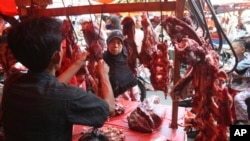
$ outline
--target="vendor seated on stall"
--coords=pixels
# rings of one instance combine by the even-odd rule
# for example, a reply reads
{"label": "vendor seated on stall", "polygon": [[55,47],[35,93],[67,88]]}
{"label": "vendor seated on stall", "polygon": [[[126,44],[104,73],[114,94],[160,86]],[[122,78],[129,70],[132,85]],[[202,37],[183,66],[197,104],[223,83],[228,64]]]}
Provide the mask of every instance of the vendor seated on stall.
{"label": "vendor seated on stall", "polygon": [[124,45],[124,38],[122,32],[119,30],[112,30],[107,39],[107,43],[108,47],[107,51],[104,52],[103,57],[106,63],[109,65],[110,69],[109,76],[115,97],[123,98],[127,100],[136,101],[140,101],[140,92],[139,88],[137,84],[137,79],[128,65],[127,60],[127,53],[126,49]]}

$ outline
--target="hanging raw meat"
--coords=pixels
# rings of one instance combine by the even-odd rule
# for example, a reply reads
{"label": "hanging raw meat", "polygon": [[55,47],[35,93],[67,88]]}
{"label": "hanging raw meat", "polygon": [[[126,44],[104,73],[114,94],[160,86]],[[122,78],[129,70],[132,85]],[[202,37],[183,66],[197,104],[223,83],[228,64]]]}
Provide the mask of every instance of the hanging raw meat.
{"label": "hanging raw meat", "polygon": [[157,39],[156,33],[155,33],[151,24],[145,12],[142,16],[142,21],[141,21],[144,33],[144,38],[143,38],[141,51],[139,55],[139,59],[141,64],[142,64],[146,67],[148,67],[152,58],[152,54],[156,51],[156,46],[158,42]]}
{"label": "hanging raw meat", "polygon": [[125,36],[124,43],[128,53],[128,59],[127,57],[128,64],[131,69],[134,73],[135,75],[136,71],[135,69],[136,65],[136,60],[138,57],[137,46],[135,42],[135,24],[133,18],[129,16],[128,16],[124,18],[121,23],[123,26],[123,27],[122,31],[124,36]]}
{"label": "hanging raw meat", "polygon": [[165,21],[162,24],[163,27],[167,32],[171,38],[173,45],[174,43],[176,54],[175,58],[181,61],[179,62],[186,64],[190,67],[183,78],[180,79],[174,86],[171,93],[173,95],[176,97],[180,97],[183,95],[181,89],[187,85],[192,81],[194,92],[192,107],[193,112],[196,114],[194,121],[194,127],[200,131],[198,135],[196,136],[195,141],[228,141],[228,138],[226,134],[228,130],[228,126],[232,123],[232,113],[231,115],[232,98],[227,88],[223,84],[228,81],[228,76],[224,71],[219,69],[219,58],[218,53],[211,49],[211,45],[206,42],[204,38],[199,37],[194,30],[190,25],[181,20],[180,20],[175,17],[167,17]]}
{"label": "hanging raw meat", "polygon": [[107,46],[103,32],[101,32],[99,27],[98,26],[96,22],[90,21],[85,21],[81,24],[82,26],[82,30],[84,37],[85,40],[87,44],[87,48],[86,48],[89,52],[90,53],[89,58],[90,60],[94,60],[96,61],[103,58],[102,57],[103,52],[107,47]]}
{"label": "hanging raw meat", "polygon": [[132,112],[130,114],[127,118],[128,122],[129,128],[133,130],[145,133],[150,133],[152,132],[160,126],[162,122],[166,112],[166,108],[161,104],[160,103],[160,98],[157,96],[153,96],[146,98],[143,102],[138,105],[136,109]]}
{"label": "hanging raw meat", "polygon": [[[75,39],[74,29],[72,25],[70,20],[69,19],[65,19],[64,21],[63,19],[62,30],[62,34],[63,38],[62,43],[63,52],[64,52],[62,60],[62,64],[60,70],[58,70],[57,75],[59,75],[65,71],[77,58],[79,53],[80,53],[80,47],[78,46],[76,38]],[[76,76],[73,76],[73,77],[68,84],[78,86],[78,82],[77,81]]]}
{"label": "hanging raw meat", "polygon": [[101,30],[98,26],[96,22],[90,21],[85,21],[81,24],[82,26],[82,30],[84,38],[87,44],[86,50],[90,53],[89,54],[87,59],[88,63],[86,64],[90,77],[91,75],[91,80],[88,81],[90,81],[96,85],[100,85],[98,82],[98,80],[96,72],[95,65],[97,62],[99,60],[103,58],[103,53],[107,46],[103,32],[101,32]]}
{"label": "hanging raw meat", "polygon": [[8,76],[9,75],[11,71],[10,71],[12,66],[17,63],[17,61],[13,55],[7,44],[7,42],[3,42],[5,43],[0,43],[0,63],[2,68],[1,68],[5,76]]}
{"label": "hanging raw meat", "polygon": [[152,56],[151,54],[152,59],[151,59],[149,67],[151,75],[150,76],[151,83],[154,89],[157,90],[163,91],[167,96],[168,91],[168,87],[170,83],[171,77],[171,67],[168,54],[168,47],[166,43],[159,43],[157,46],[157,51],[153,52]]}
{"label": "hanging raw meat", "polygon": [[64,57],[68,58],[72,63],[75,59],[76,61],[77,53],[79,53],[80,49],[80,48],[77,44],[76,38],[74,33],[74,29],[72,25],[70,20],[66,19],[64,21],[63,19],[62,30],[63,38],[64,42],[63,40],[63,45],[65,53],[65,56]]}
{"label": "hanging raw meat", "polygon": [[199,37],[193,27],[187,23],[179,19],[172,16],[168,16],[162,23],[162,26],[166,32],[167,32],[170,37],[172,41],[176,42],[180,42],[182,39],[182,38],[186,37],[190,38],[194,40],[201,46],[203,43],[203,39]]}

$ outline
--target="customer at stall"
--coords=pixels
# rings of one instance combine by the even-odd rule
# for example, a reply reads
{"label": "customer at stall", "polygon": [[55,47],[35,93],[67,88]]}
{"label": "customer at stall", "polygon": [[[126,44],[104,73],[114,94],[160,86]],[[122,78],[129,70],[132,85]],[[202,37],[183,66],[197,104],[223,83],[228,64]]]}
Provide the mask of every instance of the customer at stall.
{"label": "customer at stall", "polygon": [[135,42],[137,46],[137,50],[138,54],[140,54],[142,46],[142,42],[144,37],[144,33],[142,29],[142,23],[141,25],[142,19],[142,17],[140,15],[136,15],[135,17],[134,15],[135,29]]}
{"label": "customer at stall", "polygon": [[36,18],[26,19],[16,26],[13,26],[10,30],[7,38],[8,44],[16,59],[28,68],[28,73],[14,73],[8,76],[4,84],[3,97],[3,124],[5,135],[5,141],[15,141],[19,140],[24,141],[72,141],[72,134],[73,124],[81,124],[96,127],[101,127],[108,118],[110,116],[114,114],[114,97],[108,76],[109,66],[102,60],[99,61],[96,67],[101,83],[102,95],[102,99],[93,94],[88,94],[80,88],[66,84],[77,71],[81,68],[88,53],[84,51],[79,57],[66,71],[56,78],[55,73],[61,66],[62,56],[63,54],[61,44],[62,38],[61,25],[62,21],[49,17],[38,17]]}
{"label": "customer at stall", "polygon": [[238,61],[235,71],[234,70],[231,74],[232,80],[230,86],[230,88],[236,91],[237,91],[237,93],[234,97],[234,104],[236,119],[235,123],[237,124],[241,123],[245,124],[249,124],[248,118],[247,107],[245,100],[249,97],[250,97],[250,60],[249,53],[246,52],[245,45],[246,47],[245,41],[241,40],[235,40],[232,42],[232,46],[236,54]]}
{"label": "customer at stall", "polygon": [[122,34],[122,31],[118,30],[113,30],[108,37],[107,40],[108,49],[104,53],[103,57],[106,63],[109,65],[110,69],[109,76],[115,97],[123,98],[128,100],[135,101],[140,101],[140,95],[139,88],[137,84],[137,79],[130,68],[127,63],[127,53],[126,49],[124,45],[124,38]]}
{"label": "customer at stall", "polygon": [[120,17],[116,15],[112,15],[106,18],[106,24],[105,28],[106,26],[106,32],[108,36],[112,30],[122,30],[121,21]]}
{"label": "customer at stall", "polygon": [[238,19],[238,23],[236,27],[238,29],[236,30],[241,30],[246,31],[246,27],[242,20],[240,19]]}

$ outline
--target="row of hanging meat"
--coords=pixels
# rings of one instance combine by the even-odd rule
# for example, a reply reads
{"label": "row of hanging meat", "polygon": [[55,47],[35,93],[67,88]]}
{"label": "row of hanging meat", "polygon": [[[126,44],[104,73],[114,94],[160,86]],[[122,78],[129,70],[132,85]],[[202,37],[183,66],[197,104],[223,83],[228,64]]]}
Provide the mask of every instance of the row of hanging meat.
{"label": "row of hanging meat", "polygon": [[[173,16],[167,16],[162,20],[161,25],[171,39],[166,42],[159,42],[151,24],[146,14],[142,14],[142,23],[144,35],[142,43],[141,52],[137,53],[137,47],[135,41],[135,24],[133,18],[129,16],[123,18],[121,22],[123,26],[122,30],[125,38],[124,43],[128,53],[128,63],[131,69],[135,72],[137,60],[150,70],[150,80],[154,90],[163,91],[165,94],[181,98],[185,98],[187,93],[187,88],[191,83],[194,93],[193,107],[192,108],[196,115],[193,125],[201,131],[195,139],[196,141],[206,140],[213,141],[217,140],[224,141],[228,140],[226,133],[230,124],[232,124],[232,113],[231,115],[232,98],[228,91],[228,88],[223,85],[228,79],[227,74],[219,68],[219,54],[213,50],[209,42],[205,40],[202,33],[195,30],[192,21],[188,15],[182,19],[179,19]],[[91,75],[95,77],[94,66],[95,62],[102,58],[102,53],[107,47],[105,39],[100,31],[98,24],[93,21],[86,21],[82,23],[82,31],[87,45],[87,49],[90,53],[88,61],[90,62],[87,67]],[[169,54],[169,42],[174,46],[175,54],[175,59],[188,66],[184,75],[172,88],[170,85],[172,78],[172,70],[175,67],[170,63]]]}

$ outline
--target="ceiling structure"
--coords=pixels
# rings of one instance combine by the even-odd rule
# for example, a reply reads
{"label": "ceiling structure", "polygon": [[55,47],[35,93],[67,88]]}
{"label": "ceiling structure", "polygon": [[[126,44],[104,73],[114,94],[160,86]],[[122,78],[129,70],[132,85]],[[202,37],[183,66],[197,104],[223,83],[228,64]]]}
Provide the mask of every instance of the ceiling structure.
{"label": "ceiling structure", "polygon": [[[116,4],[126,4],[121,7],[122,8],[116,9],[112,8],[114,13],[115,12],[130,12],[135,10],[141,11],[140,7],[137,6],[139,5],[135,5],[139,3],[147,5],[149,3],[153,3],[155,2],[159,4],[164,3],[163,6],[154,5],[147,8],[149,7],[145,6],[141,9],[148,9],[148,11],[154,11],[156,10],[161,11],[161,9],[168,11],[175,11],[175,8],[178,8],[178,6],[174,6],[171,4],[172,2],[185,1],[186,0],[8,0],[8,3],[4,2],[6,0],[0,0],[0,14],[3,13],[8,15],[27,14],[26,8],[28,7],[32,7],[32,4],[36,3],[35,4],[39,6],[44,10],[51,9],[60,8],[64,9],[69,8],[66,10],[71,11],[72,7],[76,7],[83,6],[85,7],[80,7],[81,9],[83,8],[87,8],[92,11],[89,12],[91,13],[100,13],[104,11],[108,12],[110,8],[108,5],[114,4],[113,6],[117,6]],[[232,0],[210,0],[215,9],[216,13],[221,13],[233,11],[236,11],[240,9],[250,9],[250,0],[236,0],[238,1]],[[62,13],[58,12],[60,13],[53,13],[57,16],[61,15],[66,13]],[[99,5],[99,7],[92,8],[86,7],[84,6],[90,6],[94,7]],[[125,8],[123,7],[129,4],[136,7],[127,6],[126,8]],[[81,11],[84,12],[79,14],[82,14],[89,13],[87,12],[89,11]],[[156,9],[152,9],[153,6],[157,6],[157,8]],[[77,14],[77,12],[73,12],[72,14]],[[38,5],[39,4],[47,4],[45,5]],[[58,9],[58,11],[63,11],[60,9]],[[104,8],[102,7],[107,7],[109,8]],[[101,7],[102,11],[100,11]],[[17,13],[17,9],[19,10]],[[171,6],[166,6],[169,5]],[[95,9],[94,11],[92,10]],[[118,11],[121,10],[123,11]]]}
{"label": "ceiling structure", "polygon": [[[144,3],[143,0],[93,0],[53,0],[53,3],[51,4],[46,5],[46,8],[32,8],[20,10],[21,9],[19,6],[19,11],[21,11],[21,15],[32,14],[40,15],[55,16],[61,16],[70,15],[72,16],[77,15],[90,14],[111,13],[135,12],[148,11],[152,12],[169,11],[183,11],[183,9],[178,10],[176,9],[183,7],[184,9],[184,4],[185,0],[168,0],[167,2],[164,0],[148,0]],[[104,3],[108,1],[110,3]],[[181,6],[176,6],[178,5],[183,5]]]}

